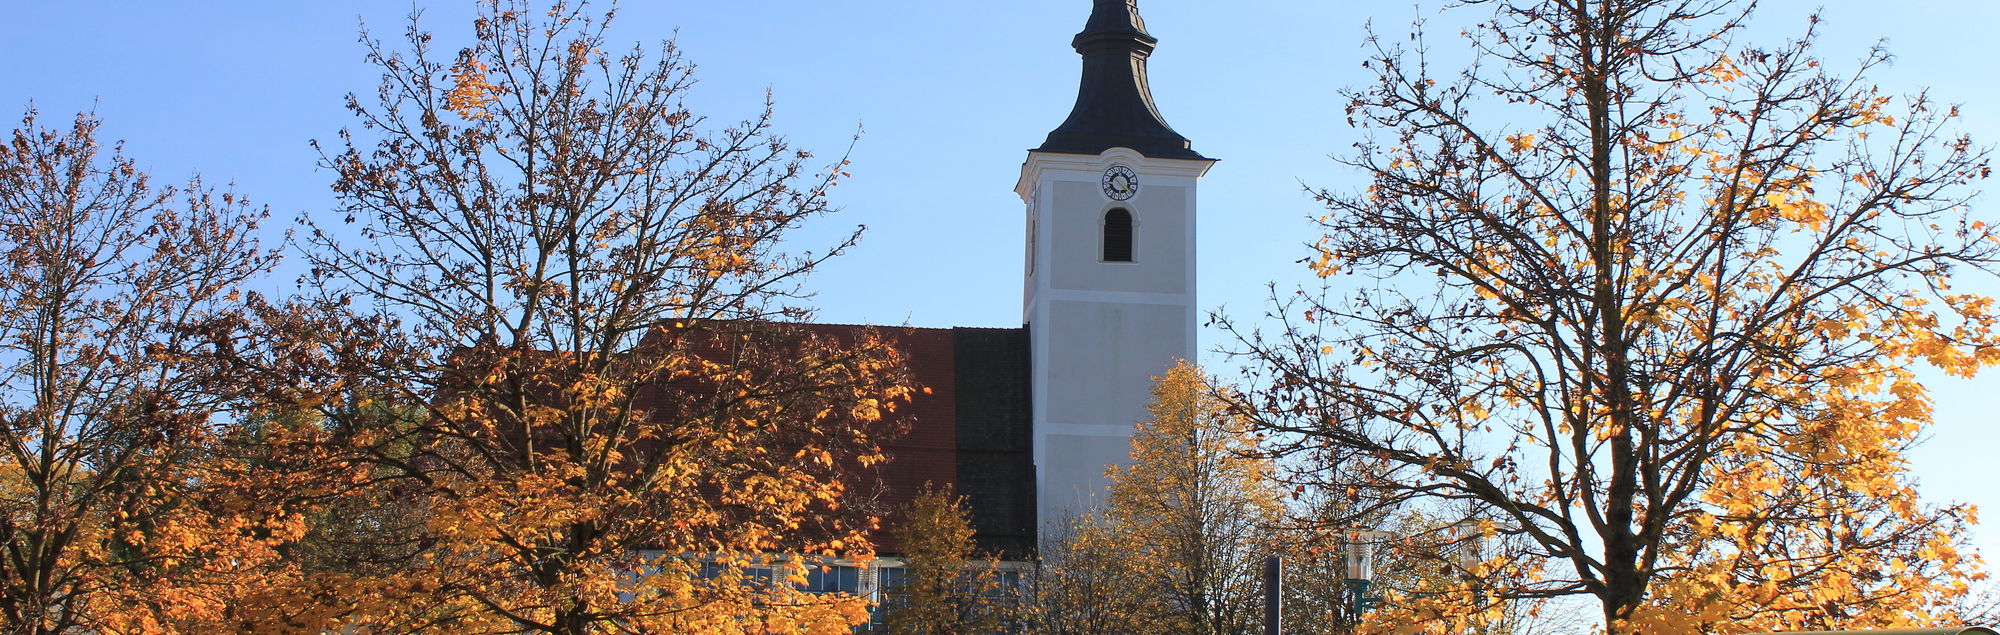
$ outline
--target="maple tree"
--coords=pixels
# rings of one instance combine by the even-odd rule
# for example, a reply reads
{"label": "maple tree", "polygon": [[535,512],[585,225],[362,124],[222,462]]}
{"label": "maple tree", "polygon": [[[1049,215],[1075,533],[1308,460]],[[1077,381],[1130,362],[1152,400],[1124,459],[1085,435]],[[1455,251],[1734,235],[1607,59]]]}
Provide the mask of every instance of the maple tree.
{"label": "maple tree", "polygon": [[217,192],[196,178],[183,186],[157,186],[117,145],[107,149],[98,138],[101,122],[86,112],[66,127],[42,127],[31,107],[0,149],[0,302],[0,631],[24,634],[224,631],[238,625],[240,603],[266,585],[293,580],[298,572],[281,550],[302,534],[307,507],[292,495],[300,475],[255,462],[237,441],[240,394],[216,382],[197,325],[238,312],[245,284],[266,274],[277,258],[258,244],[258,226],[267,214],[231,192]]}
{"label": "maple tree", "polygon": [[[1724,0],[1477,0],[1452,4],[1454,11],[1493,10],[1465,33],[1478,59],[1456,72],[1439,72],[1419,26],[1410,48],[1376,41],[1373,85],[1347,93],[1351,120],[1370,135],[1344,161],[1368,177],[1363,191],[1318,191],[1327,208],[1309,266],[1327,282],[1323,292],[1279,297],[1274,333],[1235,326],[1253,387],[1243,403],[1282,454],[1340,450],[1356,477],[1330,484],[1358,500],[1423,501],[1455,508],[1508,548],[1462,570],[1457,588],[1386,600],[1364,629],[1447,633],[1488,623],[1509,601],[1574,596],[1594,599],[1605,633],[1713,633],[1931,625],[1980,574],[1962,546],[1970,508],[1921,504],[1908,475],[1906,452],[1931,420],[1931,404],[1915,372],[1923,365],[1964,377],[1999,359],[1991,299],[1953,287],[1961,276],[1991,273],[2000,241],[1968,208],[1969,184],[1989,175],[1987,150],[1949,131],[1957,111],[1920,94],[1896,98],[1865,79],[1889,58],[1876,49],[1855,70],[1833,71],[1813,56],[1814,32],[1772,48],[1736,44],[1754,4]],[[1337,284],[1343,272],[1373,277],[1364,285]]]}
{"label": "maple tree", "polygon": [[818,557],[869,561],[875,518],[846,491],[850,473],[884,459],[876,440],[893,429],[893,411],[913,390],[901,356],[886,339],[866,330],[836,337],[806,329],[802,277],[853,244],[858,232],[817,253],[781,250],[789,232],[831,211],[825,199],[845,162],[808,176],[809,157],[771,134],[771,111],[733,126],[714,128],[683,106],[693,71],[670,41],[654,51],[607,52],[606,29],[613,16],[582,3],[545,6],[496,0],[481,3],[469,46],[442,60],[413,16],[401,50],[364,40],[383,79],[374,101],[347,102],[362,126],[323,152],[346,223],[304,218],[311,298],[262,306],[255,317],[214,332],[214,346],[251,388],[271,403],[300,407],[319,430],[282,439],[285,454],[352,474],[355,486],[334,494],[306,542],[316,571],[265,598],[260,619],[273,631],[636,633],[844,633],[867,619],[867,602],[850,594],[809,594],[799,588]]}

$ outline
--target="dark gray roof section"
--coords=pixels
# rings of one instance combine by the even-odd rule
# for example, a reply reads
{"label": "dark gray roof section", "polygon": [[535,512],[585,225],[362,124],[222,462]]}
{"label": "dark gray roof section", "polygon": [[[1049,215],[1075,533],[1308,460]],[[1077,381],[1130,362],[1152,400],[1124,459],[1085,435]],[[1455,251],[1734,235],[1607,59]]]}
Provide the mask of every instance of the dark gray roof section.
{"label": "dark gray roof section", "polygon": [[1067,120],[1054,130],[1036,151],[1096,155],[1111,147],[1128,147],[1150,158],[1206,159],[1190,148],[1190,142],[1165,123],[1153,102],[1147,78],[1147,60],[1158,40],[1146,32],[1133,0],[1094,0],[1093,10],[1084,30],[1073,39],[1073,46],[1083,57],[1083,69],[1077,100]]}
{"label": "dark gray roof section", "polygon": [[967,499],[977,551],[982,555],[995,555],[1008,560],[1025,560],[1034,556],[1036,544],[1036,491],[1032,447],[1031,374],[1029,337],[1026,329],[954,328],[957,456],[957,492]]}

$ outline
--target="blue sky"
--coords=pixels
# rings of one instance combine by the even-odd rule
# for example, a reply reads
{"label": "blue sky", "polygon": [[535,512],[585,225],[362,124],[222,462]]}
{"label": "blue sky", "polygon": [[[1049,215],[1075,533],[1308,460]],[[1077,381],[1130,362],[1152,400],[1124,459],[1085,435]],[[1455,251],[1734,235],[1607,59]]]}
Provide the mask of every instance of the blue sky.
{"label": "blue sky", "polygon": [[[858,223],[870,226],[862,246],[815,277],[823,321],[933,326],[1012,326],[1020,323],[1021,205],[1012,190],[1023,157],[1069,112],[1079,61],[1067,45],[1088,12],[1088,0],[924,1],[656,0],[625,3],[613,39],[654,42],[674,35],[700,70],[693,105],[717,122],[753,116],[769,89],[775,96],[780,131],[829,159],[842,153],[857,126],[866,131],[853,153],[852,177],[835,195],[844,211],[820,226],[818,236],[831,237]],[[362,19],[384,39],[398,36],[413,5],[406,0],[149,2],[0,0],[0,109],[10,127],[31,99],[51,124],[92,107],[129,152],[160,179],[177,180],[197,172],[271,206],[279,219],[331,208],[330,174],[315,169],[311,139],[329,139],[349,123],[340,96],[375,86],[355,38]],[[1394,36],[1439,3],[1357,2],[1144,0],[1139,7],[1161,43],[1150,67],[1157,101],[1168,122],[1219,163],[1203,182],[1200,203],[1200,301],[1246,319],[1260,312],[1265,283],[1299,284],[1313,206],[1300,185],[1347,187],[1357,178],[1328,159],[1358,138],[1346,125],[1335,90],[1367,81],[1360,67],[1364,24]],[[1808,12],[1823,6],[1822,56],[1836,65],[1857,59],[1879,39],[1898,59],[1874,78],[1893,92],[1930,87],[1935,100],[1966,104],[1963,128],[1985,143],[2000,140],[2000,40],[1989,32],[2000,20],[2000,3],[1984,1],[1774,0],[1763,3],[1750,35],[1769,43],[1802,32]],[[2000,490],[1987,473],[2000,439],[1992,417],[2000,406],[1991,375],[1977,380],[1934,380],[1940,415],[1932,439],[1915,456],[1927,499],[1975,502],[2000,515]],[[469,2],[425,1],[425,22],[449,49],[467,29]],[[1982,532],[1983,551],[2000,556],[2000,529]],[[1441,51],[1459,47],[1455,36],[1432,40]],[[1204,332],[1204,348],[1222,343],[1219,334]]]}

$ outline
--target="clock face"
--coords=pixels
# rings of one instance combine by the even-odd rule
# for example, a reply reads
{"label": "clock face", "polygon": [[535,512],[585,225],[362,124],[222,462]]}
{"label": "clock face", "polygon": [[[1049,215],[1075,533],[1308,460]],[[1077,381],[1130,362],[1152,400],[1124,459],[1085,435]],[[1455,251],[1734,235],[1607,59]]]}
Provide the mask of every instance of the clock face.
{"label": "clock face", "polygon": [[1114,165],[1105,171],[1101,180],[1101,186],[1104,193],[1112,199],[1122,201],[1132,198],[1138,191],[1137,175],[1129,168],[1121,165]]}

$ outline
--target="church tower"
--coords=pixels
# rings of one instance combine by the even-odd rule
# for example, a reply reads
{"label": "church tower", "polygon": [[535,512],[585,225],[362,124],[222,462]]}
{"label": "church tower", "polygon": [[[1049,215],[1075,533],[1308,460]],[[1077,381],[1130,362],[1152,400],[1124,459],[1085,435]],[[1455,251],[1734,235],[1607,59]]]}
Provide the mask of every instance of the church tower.
{"label": "church tower", "polygon": [[1031,343],[1032,438],[1040,525],[1086,509],[1103,495],[1105,466],[1128,464],[1133,425],[1146,419],[1153,381],[1179,360],[1196,358],[1196,182],[1214,162],[1198,153],[1161,119],[1149,91],[1146,68],[1157,39],[1147,33],[1133,0],[1095,0],[1088,22],[1071,44],[1083,56],[1082,79],[1073,111],[1039,148],[1030,151],[1015,189],[1027,206],[1024,318]]}

